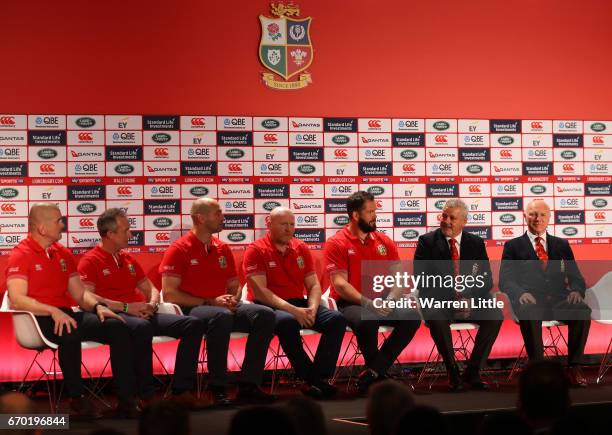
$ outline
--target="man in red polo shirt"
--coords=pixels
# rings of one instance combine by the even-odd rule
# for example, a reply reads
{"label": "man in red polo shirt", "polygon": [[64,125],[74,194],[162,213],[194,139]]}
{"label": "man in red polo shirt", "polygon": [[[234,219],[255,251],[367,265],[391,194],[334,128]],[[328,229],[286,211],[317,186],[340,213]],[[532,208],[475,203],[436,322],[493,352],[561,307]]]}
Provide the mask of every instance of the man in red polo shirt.
{"label": "man in red polo shirt", "polygon": [[[250,245],[245,254],[243,265],[249,288],[249,296],[259,303],[275,309],[276,323],[275,332],[298,377],[306,381],[301,392],[315,398],[332,397],[337,390],[326,381],[333,376],[346,327],[346,321],[340,313],[320,306],[321,296],[321,287],[314,269],[312,257],[308,246],[302,241],[294,237],[295,229],[295,217],[289,209],[277,206],[270,214],[268,234]],[[303,328],[313,329],[321,333],[321,338],[313,362],[303,348],[300,332]],[[305,299],[305,289],[308,295]]]}
{"label": "man in red polo shirt", "polygon": [[[133,342],[124,321],[84,288],[78,275],[74,258],[67,249],[58,243],[64,226],[60,211],[54,203],[37,203],[32,206],[28,217],[29,235],[14,248],[9,257],[6,272],[7,286],[12,309],[31,311],[36,317],[41,330],[47,339],[58,345],[59,363],[63,374],[66,393],[70,400],[71,409],[75,415],[91,418],[101,417],[90,401],[83,397],[84,389],[81,376],[81,341],[93,341],[110,344],[111,365],[119,402],[117,411],[119,415],[132,414],[137,410],[134,398],[136,388],[133,376],[131,357]],[[76,302],[84,311],[74,312],[71,308]]]}
{"label": "man in red polo shirt", "polygon": [[[363,262],[369,260],[399,261],[399,255],[394,242],[382,233],[376,231],[376,203],[372,194],[360,190],[347,198],[347,210],[350,221],[348,225],[326,241],[325,250],[326,270],[330,275],[332,286],[331,296],[337,301],[338,307],[343,314],[356,337],[367,367],[359,376],[358,385],[360,391],[365,392],[372,383],[387,377],[387,371],[401,352],[413,338],[420,325],[420,321],[417,312],[403,312],[374,307],[372,299],[362,294],[361,278]],[[380,325],[394,326],[393,330],[378,350],[378,329]]]}
{"label": "man in red polo shirt", "polygon": [[191,392],[195,389],[198,357],[203,333],[203,323],[195,317],[161,313],[156,313],[159,302],[159,292],[146,276],[143,270],[136,260],[122,249],[127,248],[131,235],[129,222],[125,212],[114,207],[105,211],[97,220],[97,226],[102,242],[83,256],[78,265],[78,270],[86,289],[94,293],[115,312],[120,313],[134,337],[135,348],[133,354],[138,386],[138,393],[144,405],[152,399],[155,390],[154,383],[152,357],[152,341],[154,336],[169,336],[181,339],[177,349],[171,399],[189,408],[198,408],[202,405]]}
{"label": "man in red polo shirt", "polygon": [[191,210],[193,227],[190,231],[171,245],[164,255],[160,268],[162,276],[162,290],[165,300],[180,305],[184,313],[199,318],[204,324],[210,378],[208,388],[215,403],[221,405],[230,403],[225,391],[228,383],[227,363],[230,335],[233,331],[249,333],[237,396],[240,402],[265,403],[274,401],[274,396],[265,393],[260,389],[268,346],[273,336],[274,314],[269,308],[253,304],[243,304],[240,300],[240,286],[232,253],[228,245],[211,235],[222,230],[223,214],[217,201],[209,198],[201,198],[194,201]]}

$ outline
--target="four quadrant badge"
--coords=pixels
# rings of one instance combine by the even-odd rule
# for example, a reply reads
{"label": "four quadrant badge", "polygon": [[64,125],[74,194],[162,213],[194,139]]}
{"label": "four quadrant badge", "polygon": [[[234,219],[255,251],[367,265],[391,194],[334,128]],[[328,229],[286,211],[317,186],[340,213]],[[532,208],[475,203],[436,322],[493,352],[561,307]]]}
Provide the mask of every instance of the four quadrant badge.
{"label": "four quadrant badge", "polygon": [[[280,3],[276,4],[271,3],[271,13],[274,17],[259,16],[262,31],[259,49],[259,57],[262,65],[273,73],[264,72],[262,77],[265,84],[274,89],[286,90],[303,88],[312,82],[310,73],[304,72],[312,64],[314,52],[310,35],[311,17],[299,18],[300,12],[299,7],[291,3],[286,5]],[[291,79],[297,75],[297,80]]]}

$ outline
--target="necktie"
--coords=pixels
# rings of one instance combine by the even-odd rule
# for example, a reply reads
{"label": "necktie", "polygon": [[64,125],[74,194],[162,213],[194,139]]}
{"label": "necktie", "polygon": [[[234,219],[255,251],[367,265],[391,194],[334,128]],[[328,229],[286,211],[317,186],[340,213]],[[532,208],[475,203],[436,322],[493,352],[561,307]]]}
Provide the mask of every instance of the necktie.
{"label": "necktie", "polygon": [[451,238],[450,240],[449,238],[450,247],[451,259],[453,262],[453,271],[455,275],[459,275],[460,269],[459,259],[459,255],[457,247],[457,242],[455,239]]}
{"label": "necktie", "polygon": [[535,243],[536,253],[539,259],[542,263],[542,267],[546,269],[548,259],[549,259],[548,255],[542,243],[542,238],[538,236],[538,237],[535,238],[536,245]]}

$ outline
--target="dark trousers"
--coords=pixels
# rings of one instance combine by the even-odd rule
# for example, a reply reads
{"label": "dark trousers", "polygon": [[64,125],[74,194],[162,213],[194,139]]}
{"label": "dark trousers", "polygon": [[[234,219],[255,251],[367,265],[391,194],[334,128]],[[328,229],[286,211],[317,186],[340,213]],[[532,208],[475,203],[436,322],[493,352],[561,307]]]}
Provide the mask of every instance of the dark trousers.
{"label": "dark trousers", "polygon": [[[309,357],[304,348],[300,334],[301,326],[295,317],[287,311],[281,310],[274,310],[276,320],[275,325],[275,332],[286,355],[299,378],[311,383],[332,377],[335,370],[347,323],[341,313],[319,306],[312,329],[322,334],[313,361]],[[289,299],[288,302],[297,307],[308,308],[308,302],[305,298],[299,299]]]}
{"label": "dark trousers", "polygon": [[213,386],[224,386],[228,385],[227,362],[231,332],[243,332],[249,334],[246,345],[245,353],[240,380],[244,383],[257,385],[261,384],[269,344],[273,336],[274,326],[274,313],[270,308],[255,304],[249,304],[239,303],[234,314],[228,309],[220,307],[204,305],[191,308],[184,307],[182,311],[203,321],[206,346],[210,379],[209,384]]}
{"label": "dark trousers", "polygon": [[453,341],[450,326],[454,321],[474,323],[479,325],[471,355],[467,363],[467,369],[473,371],[478,371],[483,367],[487,360],[500,329],[503,322],[503,313],[498,309],[482,309],[472,308],[467,319],[455,320],[453,310],[430,309],[422,310],[423,316],[430,331],[431,336],[448,370],[455,365],[455,353],[453,347]]}
{"label": "dark trousers", "polygon": [[530,360],[538,360],[543,358],[544,350],[542,336],[542,320],[555,320],[562,321],[568,325],[568,362],[569,366],[581,364],[590,327],[590,318],[591,310],[585,303],[570,304],[565,300],[556,301],[552,303],[547,303],[538,298],[536,304],[518,304],[513,306],[517,316],[528,356]]}
{"label": "dark trousers", "polygon": [[[345,317],[357,339],[358,345],[363,355],[366,366],[381,375],[387,372],[402,351],[410,342],[416,333],[420,325],[420,320],[414,319],[394,319],[394,313],[390,314],[387,319],[375,320],[366,320],[362,319],[362,306],[346,303],[340,300],[338,303],[339,309]],[[379,326],[390,326],[394,327],[393,331],[388,335],[380,349],[378,347],[378,332]],[[417,312],[414,317],[418,317]]]}
{"label": "dark trousers", "polygon": [[138,395],[142,398],[150,398],[154,393],[155,389],[153,375],[153,355],[152,340],[154,336],[168,336],[180,339],[177,350],[172,388],[173,393],[176,394],[195,389],[197,366],[203,331],[203,324],[199,319],[191,316],[183,316],[161,313],[156,314],[149,320],[121,313],[131,333],[134,347],[131,353],[136,375]]}
{"label": "dark trousers", "polygon": [[94,341],[110,345],[110,357],[115,387],[119,400],[130,400],[135,396],[136,388],[132,363],[133,342],[128,329],[125,324],[115,319],[108,319],[101,323],[95,313],[75,312],[68,308],[61,308],[64,312],[77,321],[77,328],[68,333],[64,330],[61,336],[54,334],[54,320],[49,316],[36,316],[42,332],[47,339],[59,346],[58,351],[59,364],[63,374],[66,392],[69,397],[80,397],[84,391],[81,375],[81,341]]}

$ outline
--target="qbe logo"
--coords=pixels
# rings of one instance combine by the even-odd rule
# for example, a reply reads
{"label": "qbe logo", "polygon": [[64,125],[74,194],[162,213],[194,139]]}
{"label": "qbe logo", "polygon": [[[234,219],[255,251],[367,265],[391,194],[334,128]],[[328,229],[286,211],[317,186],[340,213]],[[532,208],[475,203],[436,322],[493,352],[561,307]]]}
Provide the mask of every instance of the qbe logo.
{"label": "qbe logo", "polygon": [[62,115],[30,115],[28,119],[28,123],[29,129],[49,129],[62,130],[66,129],[66,117]]}

